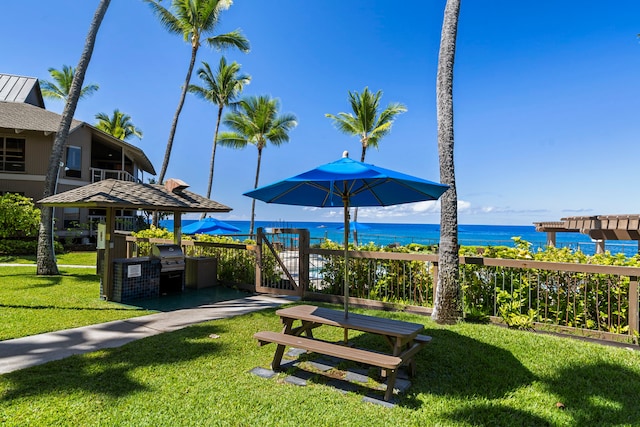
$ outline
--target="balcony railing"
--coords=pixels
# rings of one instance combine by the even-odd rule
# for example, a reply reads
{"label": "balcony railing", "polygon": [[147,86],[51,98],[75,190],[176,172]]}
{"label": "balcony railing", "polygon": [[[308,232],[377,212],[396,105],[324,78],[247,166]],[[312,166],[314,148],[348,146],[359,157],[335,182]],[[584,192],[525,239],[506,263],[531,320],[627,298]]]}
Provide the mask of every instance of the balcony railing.
{"label": "balcony railing", "polygon": [[136,182],[141,182],[141,181],[129,173],[125,171],[119,170],[114,170],[95,168],[90,168],[91,176],[91,182],[93,183],[101,181],[107,179],[113,179],[125,181]]}
{"label": "balcony railing", "polygon": [[[136,231],[137,219],[135,216],[126,216],[116,215],[115,222],[115,230],[120,231]],[[106,217],[97,215],[88,215],[89,231],[89,235],[93,236],[97,235],[97,224],[106,222]]]}

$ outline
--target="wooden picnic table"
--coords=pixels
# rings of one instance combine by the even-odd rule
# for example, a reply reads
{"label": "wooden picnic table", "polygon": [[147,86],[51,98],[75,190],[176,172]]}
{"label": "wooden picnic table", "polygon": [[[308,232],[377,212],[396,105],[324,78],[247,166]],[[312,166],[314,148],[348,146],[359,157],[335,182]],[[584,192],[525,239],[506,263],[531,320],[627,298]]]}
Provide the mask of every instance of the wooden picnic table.
{"label": "wooden picnic table", "polygon": [[[432,338],[421,334],[425,325],[373,316],[351,313],[346,318],[343,311],[308,305],[298,305],[275,311],[283,325],[282,333],[266,331],[257,333],[253,336],[262,344],[276,342],[277,346],[272,364],[272,369],[279,370],[286,345],[287,346],[302,348],[313,352],[342,358],[381,367],[388,378],[385,399],[389,400],[392,394],[398,367],[402,365],[409,365],[411,374],[415,375],[414,355]],[[391,347],[390,353],[350,347],[314,339],[312,330],[324,325],[345,329],[345,345],[350,329],[383,336]],[[300,325],[294,326],[299,321]]]}

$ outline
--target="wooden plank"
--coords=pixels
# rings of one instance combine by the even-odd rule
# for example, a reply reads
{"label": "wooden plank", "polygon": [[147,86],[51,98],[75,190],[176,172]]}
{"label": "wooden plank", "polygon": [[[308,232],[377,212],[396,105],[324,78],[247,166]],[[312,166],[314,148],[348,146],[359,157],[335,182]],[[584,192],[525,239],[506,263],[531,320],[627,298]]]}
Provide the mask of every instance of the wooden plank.
{"label": "wooden plank", "polygon": [[307,305],[298,305],[278,310],[277,309],[276,314],[281,317],[324,324],[337,327],[356,330],[389,336],[399,337],[410,339],[421,332],[425,328],[422,324],[401,321],[379,317],[365,315],[354,313],[350,313],[348,318],[344,318],[344,312],[325,308]]}
{"label": "wooden plank", "polygon": [[414,341],[426,344],[426,343],[430,343],[432,341],[432,337],[430,336],[422,335],[418,334],[414,339]]}
{"label": "wooden plank", "polygon": [[404,362],[401,357],[392,356],[361,349],[348,347],[323,341],[275,332],[269,331],[263,331],[254,334],[254,338],[258,340],[261,344],[268,343],[274,343],[307,350],[313,352],[340,358],[387,369],[396,369]]}

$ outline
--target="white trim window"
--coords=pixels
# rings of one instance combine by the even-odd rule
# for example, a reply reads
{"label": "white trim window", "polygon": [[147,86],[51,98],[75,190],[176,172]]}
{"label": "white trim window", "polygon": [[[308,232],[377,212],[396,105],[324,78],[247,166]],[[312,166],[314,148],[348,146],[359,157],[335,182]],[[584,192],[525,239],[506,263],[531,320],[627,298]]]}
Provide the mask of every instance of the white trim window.
{"label": "white trim window", "polygon": [[75,146],[67,146],[66,149],[65,174],[65,177],[77,178],[81,178],[82,172],[82,151],[81,147]]}

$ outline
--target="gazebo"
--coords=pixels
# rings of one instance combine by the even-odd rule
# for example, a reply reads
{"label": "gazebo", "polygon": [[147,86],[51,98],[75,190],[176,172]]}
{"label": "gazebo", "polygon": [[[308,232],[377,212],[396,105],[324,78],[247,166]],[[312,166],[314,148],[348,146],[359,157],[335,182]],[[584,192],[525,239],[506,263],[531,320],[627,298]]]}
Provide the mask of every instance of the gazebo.
{"label": "gazebo", "polygon": [[106,209],[106,231],[104,241],[104,253],[102,275],[102,281],[106,299],[112,300],[113,284],[112,270],[113,258],[113,237],[115,229],[115,210],[122,209],[167,212],[172,212],[174,217],[174,244],[181,245],[181,214],[187,212],[230,212],[232,208],[187,190],[189,185],[178,179],[168,179],[164,185],[137,183],[112,179],[108,179],[50,196],[39,201],[40,204],[55,207],[69,207]]}
{"label": "gazebo", "polygon": [[617,240],[638,241],[638,250],[640,253],[640,215],[611,215],[581,216],[567,217],[555,222],[535,222],[536,231],[547,233],[547,246],[555,246],[555,238],[557,232],[579,232],[590,236],[596,243],[596,253],[604,253],[605,249],[605,242],[608,240]]}

